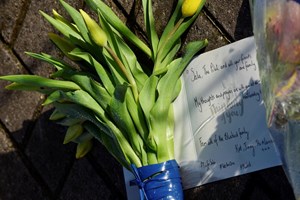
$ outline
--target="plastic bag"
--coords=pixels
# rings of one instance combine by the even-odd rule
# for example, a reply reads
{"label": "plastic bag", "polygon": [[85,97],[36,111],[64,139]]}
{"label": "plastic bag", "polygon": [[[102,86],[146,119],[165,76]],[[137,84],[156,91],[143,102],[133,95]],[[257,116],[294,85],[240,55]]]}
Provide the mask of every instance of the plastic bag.
{"label": "plastic bag", "polygon": [[282,149],[282,157],[285,171],[290,181],[295,193],[296,199],[300,199],[300,1],[284,0],[250,0],[250,4],[252,8],[252,13],[253,29],[257,47],[257,55],[260,71],[260,76],[262,83],[262,87],[263,97],[266,108],[268,125],[273,132],[281,132],[281,141],[277,142],[279,149]]}

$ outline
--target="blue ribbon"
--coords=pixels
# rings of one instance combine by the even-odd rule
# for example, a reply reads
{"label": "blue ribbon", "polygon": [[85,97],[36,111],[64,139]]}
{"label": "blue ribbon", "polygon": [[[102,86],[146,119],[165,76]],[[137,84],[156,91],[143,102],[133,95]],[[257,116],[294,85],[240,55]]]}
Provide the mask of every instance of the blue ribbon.
{"label": "blue ribbon", "polygon": [[144,183],[143,181],[140,177],[136,165],[132,164],[131,165],[132,171],[135,177],[135,180],[131,181],[130,184],[131,185],[137,185],[139,187],[139,191],[141,200],[148,200],[144,187],[147,180]]}
{"label": "blue ribbon", "polygon": [[183,199],[181,180],[178,164],[175,160],[170,160],[165,162],[157,164],[150,165],[137,168],[134,164],[131,165],[132,171],[135,177],[135,180],[131,181],[131,185],[136,185],[139,187],[140,199],[143,200],[169,199]]}

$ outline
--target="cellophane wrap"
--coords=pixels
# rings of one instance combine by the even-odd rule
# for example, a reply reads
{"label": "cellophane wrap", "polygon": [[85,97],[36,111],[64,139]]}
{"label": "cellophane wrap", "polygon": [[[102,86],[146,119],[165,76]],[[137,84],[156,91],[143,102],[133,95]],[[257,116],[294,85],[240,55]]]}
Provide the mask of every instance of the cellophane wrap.
{"label": "cellophane wrap", "polygon": [[276,139],[277,145],[280,150],[284,169],[289,179],[295,193],[296,199],[300,199],[300,1],[284,0],[250,0],[251,9],[252,13],[253,29],[257,47],[257,57],[259,65],[263,96],[266,109],[266,115],[268,124],[273,135]]}

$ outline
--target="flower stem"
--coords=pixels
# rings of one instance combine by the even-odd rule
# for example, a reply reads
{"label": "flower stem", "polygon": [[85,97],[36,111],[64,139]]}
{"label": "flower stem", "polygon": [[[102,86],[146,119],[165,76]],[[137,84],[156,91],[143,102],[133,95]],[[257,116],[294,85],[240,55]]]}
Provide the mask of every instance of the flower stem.
{"label": "flower stem", "polygon": [[157,55],[154,68],[153,71],[157,71],[156,70],[159,66],[163,58],[161,58],[162,51],[164,50],[165,46],[169,40],[174,34],[178,29],[183,22],[184,20],[183,16],[182,18],[179,19],[171,31],[169,32],[167,37],[166,40],[163,41],[163,43],[159,49]]}
{"label": "flower stem", "polygon": [[138,99],[138,92],[136,83],[131,73],[127,71],[127,70],[124,65],[119,58],[110,47],[106,46],[105,47],[105,48],[109,53],[115,61],[127,79],[131,86],[136,103]]}

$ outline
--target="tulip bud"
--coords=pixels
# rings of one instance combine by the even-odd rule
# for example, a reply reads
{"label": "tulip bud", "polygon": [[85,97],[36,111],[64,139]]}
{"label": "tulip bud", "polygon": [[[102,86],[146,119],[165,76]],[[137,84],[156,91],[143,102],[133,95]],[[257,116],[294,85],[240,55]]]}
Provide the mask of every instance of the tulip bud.
{"label": "tulip bud", "polygon": [[82,158],[84,156],[91,150],[92,146],[92,140],[88,140],[77,144],[76,153],[76,159]]}
{"label": "tulip bud", "polygon": [[69,21],[62,16],[55,10],[53,9],[52,11],[54,19],[63,23],[68,26],[73,30],[77,32],[78,32],[78,30],[75,24],[70,23]]}
{"label": "tulip bud", "polygon": [[80,9],[80,12],[85,22],[91,38],[98,46],[105,47],[107,44],[107,38],[106,34],[97,23],[97,22],[92,19],[87,13]]}
{"label": "tulip bud", "polygon": [[55,10],[53,8],[52,13],[55,19],[65,23],[68,22],[68,21]]}
{"label": "tulip bud", "polygon": [[65,117],[66,117],[66,115],[60,112],[56,109],[52,112],[52,113],[50,117],[48,118],[53,121],[61,119]]}
{"label": "tulip bud", "polygon": [[76,46],[75,45],[64,38],[61,37],[53,33],[48,33],[48,35],[51,40],[69,59],[76,61],[80,60],[79,58],[71,55],[68,53],[70,52],[76,48]]}
{"label": "tulip bud", "polygon": [[75,139],[82,134],[83,130],[83,128],[81,124],[77,124],[70,126],[67,130],[64,140],[64,142],[62,143],[66,144]]}
{"label": "tulip bud", "polygon": [[184,1],[182,5],[182,10],[181,8],[183,18],[190,17],[194,15],[197,11],[199,7],[201,2],[203,1],[201,0],[184,0]]}

